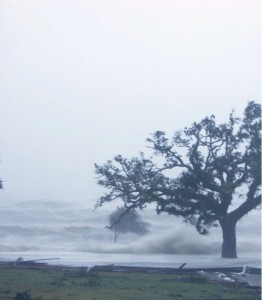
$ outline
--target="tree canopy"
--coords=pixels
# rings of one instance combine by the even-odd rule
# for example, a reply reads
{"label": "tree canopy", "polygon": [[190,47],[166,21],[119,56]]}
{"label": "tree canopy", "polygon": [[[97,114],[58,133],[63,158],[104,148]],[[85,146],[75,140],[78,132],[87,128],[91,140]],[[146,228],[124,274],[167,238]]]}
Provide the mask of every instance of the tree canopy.
{"label": "tree canopy", "polygon": [[147,140],[149,147],[153,149],[155,156],[146,158],[143,152],[139,157],[128,159],[119,154],[102,166],[95,164],[96,172],[99,176],[98,184],[109,190],[100,199],[96,206],[100,206],[105,203],[119,199],[123,201],[126,209],[145,208],[148,203],[156,203],[156,209],[158,213],[164,212],[177,216],[194,225],[200,234],[207,234],[210,227],[214,225],[220,224],[223,234],[222,257],[237,257],[236,250],[236,240],[235,227],[237,222],[246,214],[261,204],[261,105],[251,100],[247,106],[242,117],[236,117],[234,111],[230,114],[227,123],[217,124],[214,115],[206,117],[199,122],[195,122],[190,126],[174,133],[174,137],[169,139],[163,131],[157,131]]}
{"label": "tree canopy", "polygon": [[140,216],[134,209],[130,209],[128,210],[124,207],[119,208],[118,206],[117,209],[113,212],[111,214],[109,218],[109,226],[106,227],[114,232],[114,239],[115,243],[116,243],[120,234],[123,233],[131,232],[139,235],[143,235],[148,233],[149,232],[148,227],[149,227],[149,223],[142,221],[141,217]]}

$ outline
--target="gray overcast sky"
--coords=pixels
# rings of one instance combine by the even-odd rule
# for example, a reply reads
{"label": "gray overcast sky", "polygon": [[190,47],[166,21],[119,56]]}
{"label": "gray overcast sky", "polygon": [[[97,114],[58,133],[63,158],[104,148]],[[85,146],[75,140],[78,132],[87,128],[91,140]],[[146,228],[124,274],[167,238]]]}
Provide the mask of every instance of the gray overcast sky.
{"label": "gray overcast sky", "polygon": [[96,184],[93,163],[101,163],[117,154],[136,156],[145,146],[145,139],[156,130],[163,130],[170,133],[214,113],[219,121],[225,120],[233,107],[240,115],[249,100],[260,101],[260,51],[260,11],[260,0],[161,0],[84,0],[0,0],[0,63],[1,81],[0,86],[1,120],[0,174],[6,188],[1,193],[2,201],[33,199],[48,199],[67,201],[74,200],[97,199],[102,191]]}

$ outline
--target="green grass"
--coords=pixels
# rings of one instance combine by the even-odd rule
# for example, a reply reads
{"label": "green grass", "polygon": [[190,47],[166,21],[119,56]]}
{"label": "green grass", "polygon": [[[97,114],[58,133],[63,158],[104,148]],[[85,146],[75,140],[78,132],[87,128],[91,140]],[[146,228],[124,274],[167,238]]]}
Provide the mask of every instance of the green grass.
{"label": "green grass", "polygon": [[220,299],[232,298],[240,300],[259,300],[261,295],[253,293],[241,286],[216,284],[207,282],[201,277],[189,275],[181,275],[159,274],[137,273],[99,272],[91,272],[87,273],[82,269],[75,271],[68,271],[45,269],[31,269],[27,267],[7,266],[2,265],[0,268],[0,299],[15,299],[16,294],[27,291],[31,295],[31,299],[46,300],[129,300],[168,300],[181,299],[181,300],[202,298],[203,299]]}

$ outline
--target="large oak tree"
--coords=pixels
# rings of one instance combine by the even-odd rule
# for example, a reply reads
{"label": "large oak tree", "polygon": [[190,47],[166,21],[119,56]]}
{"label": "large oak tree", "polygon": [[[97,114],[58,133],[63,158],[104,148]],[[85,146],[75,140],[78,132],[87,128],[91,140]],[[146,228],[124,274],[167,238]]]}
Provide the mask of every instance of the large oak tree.
{"label": "large oak tree", "polygon": [[154,156],[147,159],[142,152],[139,157],[127,159],[119,155],[102,166],[95,164],[96,172],[99,176],[98,183],[109,190],[100,199],[96,206],[100,206],[105,203],[119,199],[123,201],[126,209],[145,208],[148,203],[156,203],[156,209],[158,213],[165,212],[172,215],[177,216],[194,225],[200,234],[207,234],[211,226],[220,225],[223,233],[222,258],[237,258],[236,241],[236,224],[241,218],[261,204],[261,105],[251,100],[247,106],[241,118],[235,116],[233,111],[230,115],[227,122],[222,124],[217,124],[214,115],[205,118],[199,122],[194,123],[189,127],[175,133],[172,139],[167,138],[165,133],[157,130],[147,141],[154,152]]}

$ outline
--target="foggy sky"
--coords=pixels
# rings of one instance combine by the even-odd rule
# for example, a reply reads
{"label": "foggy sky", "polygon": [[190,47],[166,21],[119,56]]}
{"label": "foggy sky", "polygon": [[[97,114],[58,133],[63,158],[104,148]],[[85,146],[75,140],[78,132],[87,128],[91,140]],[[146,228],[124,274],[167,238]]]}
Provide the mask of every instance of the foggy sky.
{"label": "foggy sky", "polygon": [[237,114],[241,114],[249,100],[260,101],[260,51],[260,1],[210,0],[183,1],[110,0],[55,0],[0,0],[0,102],[1,106],[0,157],[0,175],[4,182],[4,190],[0,192],[1,202],[7,202],[25,200],[90,201],[90,207],[94,207],[95,201],[103,191],[97,186],[94,171],[94,163],[101,164],[115,155],[135,156],[145,148],[145,139],[157,129],[170,133],[214,113],[219,121],[225,121],[232,109],[236,108]]}

